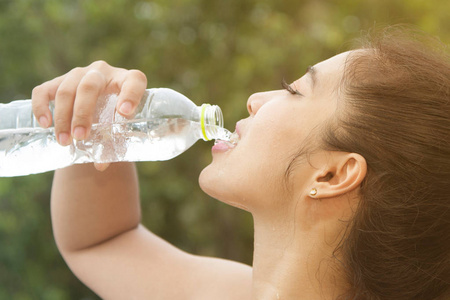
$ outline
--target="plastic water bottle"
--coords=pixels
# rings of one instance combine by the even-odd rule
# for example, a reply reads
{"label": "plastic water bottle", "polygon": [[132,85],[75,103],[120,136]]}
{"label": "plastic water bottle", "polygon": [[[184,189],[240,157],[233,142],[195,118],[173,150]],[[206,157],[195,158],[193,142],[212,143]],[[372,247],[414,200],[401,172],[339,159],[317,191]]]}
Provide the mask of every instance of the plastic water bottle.
{"label": "plastic water bottle", "polygon": [[[147,89],[133,118],[127,119],[118,114],[115,110],[118,95],[110,95],[98,99],[95,117],[88,139],[81,141],[73,140],[69,146],[62,146],[58,144],[55,135],[54,126],[46,129],[40,127],[32,112],[31,100],[22,100],[14,101],[8,104],[0,104],[0,177],[18,176],[39,173],[65,167],[70,165],[93,162],[102,163],[125,161],[152,161],[167,160],[177,156],[189,148],[198,140],[202,139],[206,141],[213,139],[229,140],[231,133],[223,127],[223,117],[219,106],[206,104],[197,106],[185,96],[173,90],[165,88]],[[54,103],[50,102],[50,108],[53,114]]]}

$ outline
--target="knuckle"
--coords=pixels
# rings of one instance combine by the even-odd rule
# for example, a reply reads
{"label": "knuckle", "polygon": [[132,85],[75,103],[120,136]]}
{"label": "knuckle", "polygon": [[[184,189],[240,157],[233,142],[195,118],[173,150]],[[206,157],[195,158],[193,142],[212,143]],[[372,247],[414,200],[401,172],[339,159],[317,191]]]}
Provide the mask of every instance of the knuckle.
{"label": "knuckle", "polygon": [[138,91],[134,90],[129,90],[123,95],[124,99],[132,102],[136,104],[141,98],[141,96]]}
{"label": "knuckle", "polygon": [[54,120],[55,124],[55,130],[58,132],[70,131],[70,121],[66,118],[59,116],[55,116]]}
{"label": "knuckle", "polygon": [[43,104],[32,101],[32,110],[35,115],[39,116],[46,113],[45,112],[48,110]]}
{"label": "knuckle", "polygon": [[74,113],[73,123],[79,125],[84,125],[89,124],[91,119],[91,112],[85,109],[79,109]]}
{"label": "knuckle", "polygon": [[73,98],[75,94],[75,92],[70,90],[66,88],[59,88],[56,93],[56,97],[59,98]]}
{"label": "knuckle", "polygon": [[99,87],[98,86],[97,82],[96,82],[93,80],[87,80],[82,82],[81,82],[78,87],[78,90],[81,92],[85,93],[89,93],[97,91]]}
{"label": "knuckle", "polygon": [[103,60],[98,60],[94,62],[89,66],[96,68],[101,69],[105,68],[109,66],[110,65]]}
{"label": "knuckle", "polygon": [[36,97],[37,95],[42,94],[43,87],[42,83],[41,85],[39,85],[33,88],[32,93],[32,97]]}
{"label": "knuckle", "polygon": [[70,75],[70,73],[75,74],[79,74],[85,71],[83,69],[85,68],[80,67],[76,67],[72,69],[69,73]]}
{"label": "knuckle", "polygon": [[147,78],[145,74],[141,71],[136,69],[133,69],[128,71],[130,76],[142,82],[148,83],[147,82]]}

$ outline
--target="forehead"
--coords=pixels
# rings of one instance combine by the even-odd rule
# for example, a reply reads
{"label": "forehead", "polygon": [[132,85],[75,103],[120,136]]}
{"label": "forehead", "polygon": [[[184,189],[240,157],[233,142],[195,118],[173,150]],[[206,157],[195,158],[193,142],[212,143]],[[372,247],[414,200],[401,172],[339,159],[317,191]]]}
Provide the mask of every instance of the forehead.
{"label": "forehead", "polygon": [[313,67],[317,69],[325,72],[326,69],[334,71],[338,71],[343,68],[348,57],[351,54],[356,51],[352,50],[354,51],[347,51],[336,55],[328,59],[318,63]]}
{"label": "forehead", "polygon": [[322,92],[329,92],[336,91],[336,89],[339,85],[341,79],[344,73],[345,68],[345,64],[349,56],[353,51],[347,51],[334,56],[328,59],[318,63],[314,67],[314,71],[315,75],[318,85],[318,90],[322,90]]}

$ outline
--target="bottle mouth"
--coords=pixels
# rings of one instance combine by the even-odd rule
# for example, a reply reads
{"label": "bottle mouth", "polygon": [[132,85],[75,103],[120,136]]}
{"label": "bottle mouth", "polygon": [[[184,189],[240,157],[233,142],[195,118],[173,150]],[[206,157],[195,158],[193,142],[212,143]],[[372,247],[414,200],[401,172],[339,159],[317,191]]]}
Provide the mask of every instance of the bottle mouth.
{"label": "bottle mouth", "polygon": [[212,140],[217,137],[221,128],[223,128],[223,115],[221,110],[219,106],[207,104],[203,104],[201,107],[201,116],[200,120],[202,132],[202,138],[206,141]]}

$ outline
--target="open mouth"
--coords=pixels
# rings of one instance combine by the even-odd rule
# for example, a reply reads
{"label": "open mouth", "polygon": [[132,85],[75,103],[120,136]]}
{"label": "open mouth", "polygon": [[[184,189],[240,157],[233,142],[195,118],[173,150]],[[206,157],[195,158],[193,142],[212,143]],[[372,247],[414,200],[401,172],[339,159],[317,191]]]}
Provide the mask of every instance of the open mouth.
{"label": "open mouth", "polygon": [[225,151],[231,149],[233,149],[237,145],[240,138],[238,133],[236,132],[235,132],[231,134],[227,140],[223,139],[216,139],[214,145],[213,149],[217,151]]}

